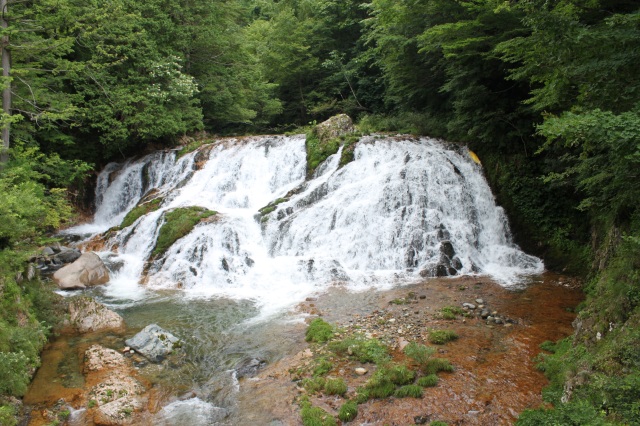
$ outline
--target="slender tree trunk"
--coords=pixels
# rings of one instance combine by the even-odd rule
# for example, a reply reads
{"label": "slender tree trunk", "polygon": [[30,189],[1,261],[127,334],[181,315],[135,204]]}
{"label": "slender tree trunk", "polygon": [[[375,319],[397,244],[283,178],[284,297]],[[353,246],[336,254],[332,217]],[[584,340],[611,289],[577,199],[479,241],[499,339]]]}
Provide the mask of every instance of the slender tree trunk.
{"label": "slender tree trunk", "polygon": [[[7,86],[3,89],[2,96],[2,107],[3,111],[6,115],[10,115],[11,111],[11,85],[8,80],[10,73],[11,60],[10,57],[10,52],[8,48],[9,43],[9,39],[8,35],[3,35],[1,42],[1,47],[2,53],[1,57],[2,69],[2,75],[5,79]],[[10,125],[7,123],[2,129],[2,137],[3,145],[0,154],[0,164],[4,164],[8,159],[8,152],[10,145]],[[7,18],[8,10],[8,0],[0,0],[0,9],[1,17],[0,26],[5,30],[8,26]]]}

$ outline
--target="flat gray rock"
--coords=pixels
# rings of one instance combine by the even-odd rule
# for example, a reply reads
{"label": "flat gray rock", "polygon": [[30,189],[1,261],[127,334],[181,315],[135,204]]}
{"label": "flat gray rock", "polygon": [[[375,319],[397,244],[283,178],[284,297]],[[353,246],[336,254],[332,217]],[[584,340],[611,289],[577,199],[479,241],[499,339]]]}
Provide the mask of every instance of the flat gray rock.
{"label": "flat gray rock", "polygon": [[179,344],[180,339],[155,324],[152,324],[147,326],[132,338],[126,340],[125,344],[139,353],[152,362],[159,362],[172,352],[175,347]]}

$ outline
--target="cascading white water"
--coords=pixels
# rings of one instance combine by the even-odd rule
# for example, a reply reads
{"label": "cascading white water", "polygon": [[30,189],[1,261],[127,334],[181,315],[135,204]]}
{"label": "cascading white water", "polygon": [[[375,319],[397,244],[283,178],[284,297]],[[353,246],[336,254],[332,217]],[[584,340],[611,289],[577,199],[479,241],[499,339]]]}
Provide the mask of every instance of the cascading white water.
{"label": "cascading white water", "polygon": [[[504,211],[497,205],[479,168],[460,147],[452,148],[432,139],[365,137],[356,145],[354,161],[339,168],[340,151],[320,166],[312,179],[305,182],[305,145],[304,136],[281,136],[222,141],[205,151],[192,153],[176,161],[174,153],[158,153],[121,166],[109,165],[99,178],[97,193],[98,207],[93,228],[104,230],[119,223],[125,215],[149,190],[155,189],[164,196],[160,209],[144,216],[109,240],[108,247],[117,254],[101,254],[125,265],[112,278],[113,294],[141,294],[139,282],[155,243],[165,212],[174,208],[197,205],[219,212],[216,220],[197,225],[191,233],[174,243],[162,257],[154,261],[147,270],[147,288],[183,288],[186,295],[213,295],[256,300],[266,313],[286,307],[337,282],[355,289],[388,286],[400,279],[409,280],[422,276],[481,273],[489,275],[506,286],[517,282],[524,275],[543,272],[542,261],[522,252],[511,241]],[[284,197],[271,213],[261,218],[257,210],[280,197]]]}

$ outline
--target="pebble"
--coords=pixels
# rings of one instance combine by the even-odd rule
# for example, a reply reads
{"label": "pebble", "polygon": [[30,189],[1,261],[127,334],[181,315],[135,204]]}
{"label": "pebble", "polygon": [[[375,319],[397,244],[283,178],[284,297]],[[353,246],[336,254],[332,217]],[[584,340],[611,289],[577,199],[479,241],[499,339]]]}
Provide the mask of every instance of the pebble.
{"label": "pebble", "polygon": [[368,370],[364,368],[360,367],[354,369],[355,373],[362,376],[363,375],[367,374]]}
{"label": "pebble", "polygon": [[397,320],[394,318],[390,318],[388,321],[388,322],[393,323]]}
{"label": "pebble", "polygon": [[124,353],[125,351],[125,353],[130,351],[132,349],[128,346],[125,346],[123,350]]}
{"label": "pebble", "polygon": [[476,301],[475,302],[479,304],[484,304],[484,303],[483,299],[479,298],[474,300]]}
{"label": "pebble", "polygon": [[476,309],[476,306],[474,304],[468,303],[463,303],[463,307],[465,307],[472,310]]}
{"label": "pebble", "polygon": [[426,300],[426,295],[420,295],[419,298],[424,300],[425,298]]}

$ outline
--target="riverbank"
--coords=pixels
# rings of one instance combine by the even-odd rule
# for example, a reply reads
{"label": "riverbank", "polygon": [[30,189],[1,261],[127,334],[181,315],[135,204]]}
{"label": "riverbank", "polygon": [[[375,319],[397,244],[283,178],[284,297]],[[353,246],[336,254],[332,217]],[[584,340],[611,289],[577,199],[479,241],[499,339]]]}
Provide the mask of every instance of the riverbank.
{"label": "riverbank", "polygon": [[[396,356],[403,341],[426,342],[429,329],[446,329],[455,331],[460,338],[439,348],[436,356],[448,359],[454,366],[456,372],[443,374],[437,387],[426,389],[422,398],[371,400],[358,406],[357,424],[380,425],[402,425],[439,420],[452,424],[475,425],[511,425],[523,409],[539,407],[542,403],[541,391],[548,381],[536,368],[534,358],[540,352],[539,345],[546,340],[557,340],[572,333],[573,310],[582,298],[577,280],[546,272],[540,279],[519,290],[506,289],[486,279],[475,277],[427,280],[419,284],[372,294],[350,294],[338,289],[304,303],[300,310],[316,314],[346,330],[359,330],[391,345]],[[297,405],[292,401],[306,392],[294,380],[296,371],[312,362],[313,352],[306,348],[270,366],[254,378],[241,381],[238,424],[274,424],[292,426],[301,424]],[[471,313],[453,320],[442,319],[442,307],[472,303],[481,298],[485,305],[507,320],[502,324],[493,324]],[[347,381],[348,395],[372,375],[372,370],[362,377],[353,372],[360,365],[345,363],[333,375]],[[312,396],[312,401],[335,416],[344,399],[336,396]]]}
{"label": "riverbank", "polygon": [[[400,425],[414,424],[427,419],[445,421],[451,424],[481,425],[486,424],[511,425],[523,409],[538,407],[542,403],[541,390],[548,383],[543,374],[536,370],[533,358],[540,352],[539,344],[547,340],[557,340],[572,333],[573,309],[580,302],[582,295],[577,281],[563,276],[546,273],[520,289],[507,289],[482,277],[465,277],[449,279],[432,279],[386,291],[351,293],[337,286],[304,302],[293,312],[270,323],[236,332],[244,342],[237,341],[231,346],[237,350],[240,345],[254,346],[252,355],[262,354],[268,365],[253,377],[249,373],[229,389],[213,392],[213,388],[222,388],[221,380],[195,385],[189,390],[183,372],[194,369],[187,354],[187,367],[145,366],[136,369],[153,390],[144,416],[138,418],[157,425],[157,413],[164,405],[189,397],[205,398],[209,394],[217,405],[224,400],[229,414],[220,424],[231,425],[250,424],[301,425],[299,407],[295,400],[304,393],[294,372],[313,361],[315,348],[304,342],[305,322],[320,315],[326,321],[338,325],[346,333],[350,330],[369,334],[390,346],[396,357],[403,342],[427,343],[428,330],[443,329],[455,331],[459,337],[456,341],[438,347],[436,356],[449,359],[456,372],[442,374],[437,387],[426,389],[422,398],[372,400],[360,405],[356,423]],[[43,355],[43,364],[24,400],[32,409],[30,426],[46,424],[44,413],[57,405],[81,409],[87,404],[81,392],[84,350],[95,342],[118,350],[126,337],[139,327],[137,319],[125,309],[120,312],[134,327],[121,334],[114,333],[73,338],[63,336],[49,344]],[[442,318],[442,308],[446,306],[462,307],[463,303],[477,304],[479,298],[492,315],[502,319],[500,325],[477,316],[478,308],[451,320]],[[375,367],[363,365],[370,371],[362,377],[354,373],[355,364],[342,363],[335,375],[346,380],[350,392],[372,375]],[[338,397],[312,396],[314,402],[335,416],[344,399]],[[198,306],[191,303],[192,308],[210,312],[211,305]],[[204,346],[207,335],[201,334],[197,343]],[[174,383],[171,374],[181,377],[182,383]],[[152,308],[142,315],[149,321]]]}

